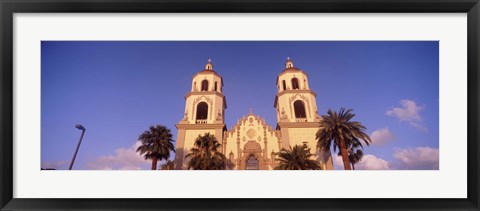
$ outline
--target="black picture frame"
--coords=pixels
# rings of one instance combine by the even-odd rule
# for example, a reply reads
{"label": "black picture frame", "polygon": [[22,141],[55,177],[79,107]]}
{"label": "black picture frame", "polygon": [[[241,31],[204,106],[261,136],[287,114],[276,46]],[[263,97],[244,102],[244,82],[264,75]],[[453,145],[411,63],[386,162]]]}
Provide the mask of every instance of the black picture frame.
{"label": "black picture frame", "polygon": [[[231,0],[104,0],[74,1],[62,0],[0,0],[1,16],[1,78],[0,93],[2,101],[1,105],[0,150],[1,161],[0,166],[0,204],[1,210],[50,210],[57,209],[64,210],[68,209],[85,210],[187,210],[298,210],[313,209],[336,210],[370,210],[374,209],[391,210],[479,210],[479,131],[478,124],[479,114],[478,110],[479,90],[479,20],[480,6],[478,0],[407,0],[403,1],[395,0],[339,0],[335,1],[327,0]],[[258,12],[275,13],[285,12],[306,13],[428,13],[467,13],[468,39],[468,161],[468,188],[467,199],[86,199],[23,199],[13,198],[13,120],[13,112],[15,108],[13,101],[13,13],[119,13],[200,13],[205,12],[220,13],[235,13]]]}

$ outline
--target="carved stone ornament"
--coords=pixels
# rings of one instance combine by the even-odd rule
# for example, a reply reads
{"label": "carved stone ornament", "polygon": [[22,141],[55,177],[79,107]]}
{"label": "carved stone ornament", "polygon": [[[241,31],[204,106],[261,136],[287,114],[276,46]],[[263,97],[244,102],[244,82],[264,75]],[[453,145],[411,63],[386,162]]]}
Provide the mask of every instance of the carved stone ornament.
{"label": "carved stone ornament", "polygon": [[247,134],[247,136],[251,139],[256,136],[256,131],[252,129],[249,129],[246,134]]}
{"label": "carved stone ornament", "polygon": [[286,119],[287,117],[285,114],[284,108],[282,106],[281,119]]}
{"label": "carved stone ornament", "polygon": [[187,121],[188,117],[188,113],[186,111],[184,114],[184,118],[181,120],[186,121]]}
{"label": "carved stone ornament", "polygon": [[222,116],[221,111],[220,113],[220,109],[218,109],[217,116],[216,120],[217,118],[217,120],[221,120]]}
{"label": "carved stone ornament", "polygon": [[197,97],[193,102],[193,104],[197,104],[198,103],[203,99],[211,105],[213,102],[213,101],[210,97],[204,95]]}

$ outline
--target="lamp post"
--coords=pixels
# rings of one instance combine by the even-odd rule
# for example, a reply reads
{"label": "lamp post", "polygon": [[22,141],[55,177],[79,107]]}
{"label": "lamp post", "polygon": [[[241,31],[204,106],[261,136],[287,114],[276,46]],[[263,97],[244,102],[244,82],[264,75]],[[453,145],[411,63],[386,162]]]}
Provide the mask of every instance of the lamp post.
{"label": "lamp post", "polygon": [[70,170],[72,169],[73,165],[74,162],[80,146],[82,140],[86,129],[82,126],[83,125],[78,124],[74,126],[76,127],[76,128],[80,130],[82,130],[81,136],[76,149],[73,157],[70,164],[69,169]]}

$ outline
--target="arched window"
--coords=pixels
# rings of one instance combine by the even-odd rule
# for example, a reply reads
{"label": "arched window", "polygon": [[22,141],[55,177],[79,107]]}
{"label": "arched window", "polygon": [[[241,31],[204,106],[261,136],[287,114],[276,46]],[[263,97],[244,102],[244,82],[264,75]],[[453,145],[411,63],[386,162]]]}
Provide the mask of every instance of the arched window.
{"label": "arched window", "polygon": [[199,104],[198,102],[197,108],[196,119],[199,120],[205,120],[207,119],[208,111],[208,104],[204,102],[200,102]]}
{"label": "arched window", "polygon": [[201,91],[208,91],[208,81],[207,80],[203,80],[201,86]]}
{"label": "arched window", "polygon": [[286,83],[284,79],[282,82],[283,90],[286,90]]}
{"label": "arched window", "polygon": [[197,91],[197,85],[195,81],[192,88],[193,91]]}
{"label": "arched window", "polygon": [[217,82],[215,82],[214,85],[214,91],[218,91],[217,88]]}
{"label": "arched window", "polygon": [[259,170],[259,161],[252,155],[250,155],[246,161],[246,170]]}
{"label": "arched window", "polygon": [[304,101],[298,100],[294,102],[295,117],[298,118],[306,118],[306,115],[305,106],[303,102]]}
{"label": "arched window", "polygon": [[299,89],[299,83],[297,78],[293,78],[292,81],[292,89]]}

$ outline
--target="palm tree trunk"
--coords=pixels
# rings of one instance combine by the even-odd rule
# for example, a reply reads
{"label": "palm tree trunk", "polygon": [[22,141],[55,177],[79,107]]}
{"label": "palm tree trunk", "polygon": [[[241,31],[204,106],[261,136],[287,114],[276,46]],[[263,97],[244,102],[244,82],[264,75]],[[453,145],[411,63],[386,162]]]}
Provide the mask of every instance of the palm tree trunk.
{"label": "palm tree trunk", "polygon": [[350,162],[348,156],[348,154],[345,142],[343,138],[340,141],[340,148],[343,162],[344,166],[344,169],[347,170],[351,170]]}
{"label": "palm tree trunk", "polygon": [[347,149],[344,138],[343,137],[342,130],[338,129],[338,133],[339,133],[341,139],[340,142],[340,149],[345,170],[351,170],[350,160],[348,154]]}
{"label": "palm tree trunk", "polygon": [[156,157],[152,157],[152,163],[151,170],[156,170],[157,168],[157,158]]}
{"label": "palm tree trunk", "polygon": [[352,163],[352,170],[355,170],[354,163]]}

